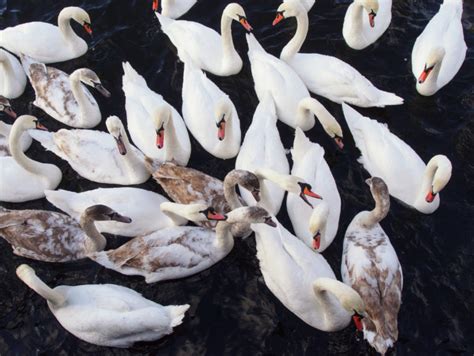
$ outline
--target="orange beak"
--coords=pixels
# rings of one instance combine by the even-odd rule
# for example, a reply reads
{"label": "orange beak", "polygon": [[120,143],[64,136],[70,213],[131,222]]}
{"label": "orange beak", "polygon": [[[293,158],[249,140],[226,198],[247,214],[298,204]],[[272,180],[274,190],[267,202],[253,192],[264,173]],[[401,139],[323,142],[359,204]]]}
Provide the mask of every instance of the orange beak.
{"label": "orange beak", "polygon": [[153,0],[152,7],[153,11],[156,11],[154,12],[158,11],[159,3],[159,1],[157,0]]}
{"label": "orange beak", "polygon": [[374,28],[375,26],[375,21],[376,13],[373,11],[371,11],[368,16],[369,16],[369,22],[371,27]]}
{"label": "orange beak", "polygon": [[223,141],[225,138],[225,134],[226,124],[225,120],[221,120],[218,124],[218,137],[219,141]]}
{"label": "orange beak", "polygon": [[156,146],[159,148],[157,149],[162,149],[164,146],[164,141],[165,135],[164,128],[160,128],[157,132],[156,141]]}
{"label": "orange beak", "polygon": [[425,68],[418,79],[418,83],[421,84],[423,84],[426,80],[428,76],[431,72],[433,68],[434,67],[426,68],[426,65]]}
{"label": "orange beak", "polygon": [[116,138],[114,137],[116,141],[117,147],[119,151],[119,153],[123,156],[127,154],[127,150],[123,142],[122,137],[120,134],[118,138]]}
{"label": "orange beak", "polygon": [[242,17],[239,21],[241,24],[246,30],[246,31],[251,32],[253,30],[252,26],[251,26],[246,18]]}
{"label": "orange beak", "polygon": [[48,129],[43,125],[37,121],[36,122],[36,129],[44,131],[48,131]]}
{"label": "orange beak", "polygon": [[432,190],[430,190],[427,195],[425,199],[427,203],[432,203],[434,200],[436,196],[436,194],[434,194]]}
{"label": "orange beak", "polygon": [[318,232],[313,238],[312,245],[313,249],[318,250],[320,248],[321,238],[321,234]]}
{"label": "orange beak", "polygon": [[320,200],[324,199],[319,195],[315,193],[307,187],[305,187],[303,191],[303,194],[317,199],[322,199]]}
{"label": "orange beak", "polygon": [[92,35],[93,32],[92,31],[91,25],[87,23],[84,23],[83,26],[86,32],[90,35]]}
{"label": "orange beak", "polygon": [[223,221],[227,219],[227,217],[225,215],[219,214],[213,211],[209,211],[207,216],[208,220]]}
{"label": "orange beak", "polygon": [[363,326],[361,318],[359,315],[353,315],[353,320],[356,327],[358,331],[362,331],[363,330]]}
{"label": "orange beak", "polygon": [[272,24],[274,26],[276,25],[284,19],[284,17],[282,13],[280,12],[279,11],[276,15],[276,16]]}

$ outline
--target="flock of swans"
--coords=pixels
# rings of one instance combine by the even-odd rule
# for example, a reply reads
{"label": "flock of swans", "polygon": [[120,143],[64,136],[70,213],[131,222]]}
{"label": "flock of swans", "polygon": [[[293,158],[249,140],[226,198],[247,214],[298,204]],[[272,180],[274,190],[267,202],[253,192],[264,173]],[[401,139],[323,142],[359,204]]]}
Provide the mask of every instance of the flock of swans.
{"label": "flock of swans", "polygon": [[[299,53],[309,30],[308,12],[315,0],[286,0],[278,7],[273,25],[295,16],[298,30],[277,58],[266,52],[255,37],[243,7],[231,2],[222,13],[220,33],[196,22],[176,20],[193,6],[196,0],[163,0],[161,4],[153,0],[153,8],[164,32],[173,43],[184,66],[181,114],[148,86],[145,79],[127,62],[123,63],[123,90],[126,99],[127,129],[116,115],[106,118],[107,132],[93,130],[103,119],[93,91],[110,96],[93,70],[82,67],[69,74],[48,65],[85,55],[89,46],[71,29],[71,20],[80,23],[88,34],[93,33],[88,13],[77,7],[66,7],[60,12],[57,26],[42,22],[27,23],[0,30],[0,110],[15,119],[12,126],[0,121],[0,201],[16,203],[44,198],[66,213],[38,210],[10,210],[0,207],[0,235],[11,244],[16,255],[47,262],[68,262],[88,258],[122,274],[144,276],[146,283],[186,277],[200,272],[219,262],[233,249],[234,237],[245,237],[254,232],[261,272],[268,289],[291,311],[312,327],[329,332],[345,328],[352,318],[366,340],[383,355],[398,338],[397,318],[400,306],[403,281],[402,270],[395,251],[380,224],[390,209],[390,195],[426,215],[434,212],[440,204],[439,193],[450,180],[452,166],[448,158],[439,154],[425,164],[415,151],[384,124],[363,116],[348,104],[361,107],[381,107],[403,104],[403,98],[378,88],[352,66],[338,58],[316,53]],[[162,306],[125,287],[110,284],[48,287],[28,265],[20,265],[16,275],[46,300],[51,311],[65,328],[80,339],[102,346],[129,347],[135,342],[157,340],[182,322],[189,305]],[[343,131],[335,118],[310,92],[341,104],[349,128],[361,154],[359,161],[372,178],[366,179],[375,203],[375,209],[358,213],[346,230],[341,268],[343,282],[339,282],[322,254],[336,237],[342,203],[336,182],[324,157],[324,149],[304,134],[318,122],[339,148],[343,149]],[[464,60],[466,51],[461,21],[462,0],[445,0],[414,44],[411,63],[417,91],[422,95],[434,95],[454,77]],[[235,20],[247,31],[248,55],[259,104],[243,141],[238,113],[230,97],[206,76],[205,71],[220,76],[238,75],[244,63],[234,47],[231,25]],[[392,0],[354,0],[347,10],[342,31],[347,46],[360,51],[378,40],[390,25]],[[34,161],[25,154],[33,139],[68,163],[81,176],[94,182],[126,186],[140,184],[152,177],[172,200],[154,192],[132,187],[101,188],[82,192],[56,190],[62,179],[62,171],[55,165]],[[236,158],[235,168],[222,181],[187,166],[192,150],[188,131],[209,154],[222,159]],[[52,118],[72,128],[49,133],[36,117],[24,115],[17,118],[8,100],[20,97],[29,81],[37,95],[33,104]],[[276,125],[277,119],[295,129],[291,168]],[[133,238],[115,250],[106,250],[105,232]],[[282,208],[285,192],[287,209],[295,235],[274,218]],[[199,226],[187,226],[188,220]]]}

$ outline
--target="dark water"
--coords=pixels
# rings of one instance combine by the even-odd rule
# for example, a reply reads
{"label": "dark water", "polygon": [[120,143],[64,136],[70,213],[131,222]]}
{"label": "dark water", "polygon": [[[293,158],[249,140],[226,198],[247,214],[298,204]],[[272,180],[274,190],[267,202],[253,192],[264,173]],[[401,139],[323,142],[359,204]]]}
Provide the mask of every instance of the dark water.
{"label": "dark water", "polygon": [[[283,307],[264,285],[255,255],[255,240],[250,238],[237,243],[232,253],[216,266],[196,276],[184,280],[148,285],[139,278],[126,277],[87,261],[69,264],[51,264],[28,261],[13,255],[7,243],[0,241],[0,355],[64,355],[83,354],[120,355],[137,354],[220,355],[281,354],[285,355],[320,354],[360,355],[374,352],[356,336],[353,325],[337,333],[325,333],[309,327]],[[391,27],[378,43],[363,51],[353,51],[344,44],[341,32],[347,1],[318,0],[310,15],[310,33],[303,50],[337,56],[354,66],[380,88],[394,92],[405,98],[405,106],[360,110],[363,114],[387,123],[392,131],[412,146],[425,161],[439,153],[446,154],[453,162],[453,178],[442,194],[442,205],[434,215],[426,216],[392,201],[392,210],[382,224],[397,251],[404,273],[403,303],[399,316],[400,335],[394,351],[397,355],[453,354],[472,354],[474,350],[474,257],[473,227],[474,205],[474,120],[474,51],[469,50],[464,65],[454,80],[437,95],[427,98],[417,95],[409,61],[414,40],[439,7],[440,0],[411,0],[395,1]],[[183,65],[177,61],[173,47],[160,31],[149,0],[56,1],[52,0],[1,0],[0,5],[0,28],[23,22],[38,20],[55,22],[61,8],[70,5],[82,6],[91,15],[94,32],[90,51],[82,58],[56,66],[67,72],[84,65],[95,70],[113,95],[110,99],[98,98],[104,117],[115,113],[125,121],[124,99],[121,89],[121,61],[128,60],[147,80],[149,85],[180,111]],[[190,303],[191,307],[183,323],[172,335],[154,343],[139,344],[128,350],[102,348],[80,341],[63,329],[49,311],[44,300],[28,289],[15,276],[15,267],[24,262],[30,263],[44,280],[52,286],[59,284],[114,283],[127,286],[164,305]],[[339,276],[343,235],[348,224],[356,213],[373,205],[365,180],[367,174],[355,161],[358,154],[346,125],[339,105],[321,100],[343,125],[347,147],[340,153],[318,126],[310,131],[310,138],[325,146],[327,160],[337,181],[343,202],[339,233],[331,246],[323,254]],[[276,55],[295,31],[295,20],[288,20],[276,28],[270,27],[279,0],[241,0],[258,38],[267,50]],[[247,59],[244,32],[239,25],[233,25],[236,46],[245,59],[244,69],[238,76],[224,78],[211,77],[233,100],[238,110],[244,133],[249,125],[257,103]],[[28,153],[33,158],[59,165],[65,174],[60,188],[79,191],[99,186],[78,176],[66,163],[34,144]],[[211,157],[194,141],[190,166],[222,178],[234,165],[234,160],[224,161]],[[222,10],[228,1],[202,0],[183,18],[198,21],[218,30]],[[474,5],[465,0],[463,21],[467,46],[473,47]],[[28,88],[24,96],[12,103],[19,114],[28,112],[28,103],[33,100],[32,88]],[[55,209],[45,199],[22,204],[7,204],[8,208],[34,208]],[[285,147],[291,147],[293,134],[289,127],[278,124]],[[55,130],[62,126],[43,114],[47,126]],[[152,181],[141,186],[151,191],[162,192]],[[111,237],[110,247],[118,246],[124,240]],[[290,226],[285,211],[278,216],[286,226]]]}

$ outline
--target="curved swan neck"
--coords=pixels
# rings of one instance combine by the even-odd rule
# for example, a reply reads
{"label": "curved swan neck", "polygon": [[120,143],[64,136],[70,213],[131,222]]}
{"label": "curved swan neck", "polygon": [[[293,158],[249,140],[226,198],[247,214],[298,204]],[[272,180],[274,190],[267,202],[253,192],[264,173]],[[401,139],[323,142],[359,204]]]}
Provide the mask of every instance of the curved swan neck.
{"label": "curved swan neck", "polygon": [[354,1],[353,6],[353,8],[350,15],[350,32],[356,34],[362,33],[363,29],[363,19],[364,13],[363,15],[364,8],[362,4],[357,1]]}
{"label": "curved swan neck", "polygon": [[80,224],[88,238],[86,241],[86,252],[89,253],[98,252],[104,250],[106,246],[106,240],[104,236],[98,231],[96,227],[95,222],[92,218],[83,214],[80,218]]}
{"label": "curved swan neck", "polygon": [[433,159],[428,162],[423,175],[423,179],[418,193],[418,200],[423,201],[425,201],[425,198],[428,192],[432,190],[433,182],[435,174],[439,167],[439,162],[435,159]]}
{"label": "curved swan neck", "polygon": [[216,247],[222,250],[226,250],[230,251],[233,247],[234,243],[234,238],[231,232],[231,230],[232,224],[228,223],[224,221],[221,221],[217,224],[216,229]]}
{"label": "curved swan neck", "polygon": [[390,199],[387,195],[387,197],[379,195],[374,195],[375,204],[375,208],[370,211],[366,211],[366,214],[362,215],[361,222],[365,227],[369,228],[375,225],[385,218],[389,211],[390,207]]}
{"label": "curved swan neck", "polygon": [[70,79],[71,90],[76,101],[79,107],[81,113],[80,118],[80,122],[83,123],[87,116],[89,110],[91,106],[91,104],[85,93],[85,89],[81,83],[80,76],[79,72],[75,71],[70,76],[69,81]]}
{"label": "curved swan neck", "polygon": [[225,14],[223,14],[221,18],[221,37],[223,52],[223,56],[222,61],[230,60],[228,59],[233,56],[236,52],[234,45],[232,34],[232,21],[234,20]]}
{"label": "curved swan neck", "polygon": [[171,219],[176,226],[185,224],[187,220],[182,215],[184,206],[182,204],[178,204],[170,202],[163,202],[165,203],[161,203],[160,208],[163,214],[164,214]]}
{"label": "curved swan neck", "polygon": [[224,187],[224,196],[232,211],[233,210],[243,206],[236,192],[236,185],[238,184],[239,176],[239,171],[233,171],[228,173],[225,178],[223,183]]}
{"label": "curved swan neck", "polygon": [[313,286],[313,290],[317,300],[318,300],[322,307],[321,309],[325,316],[325,320],[330,320],[334,318],[338,314],[344,311],[340,302],[340,291],[335,287],[331,285],[318,283],[318,279]]}
{"label": "curved swan neck", "polygon": [[338,127],[339,125],[333,116],[320,102],[315,99],[311,97],[308,97],[301,100],[298,107],[298,117],[305,117],[308,111],[314,115],[318,120],[326,132],[332,137],[334,135],[327,131],[329,127]]}
{"label": "curved swan neck", "polygon": [[73,45],[76,41],[80,42],[81,40],[79,36],[74,32],[71,26],[70,22],[72,18],[72,14],[70,10],[66,8],[61,11],[58,17],[58,26],[63,37],[65,41],[68,45]]}
{"label": "curved swan neck", "polygon": [[283,49],[281,53],[280,58],[285,61],[290,60],[293,56],[299,52],[306,38],[308,32],[309,24],[308,14],[304,11],[300,11],[296,18],[297,22],[297,30],[294,36]]}
{"label": "curved swan neck", "polygon": [[3,68],[5,75],[14,75],[13,68],[10,60],[3,50],[0,49],[0,70],[3,66]]}
{"label": "curved swan neck", "polygon": [[42,175],[42,164],[31,159],[26,156],[21,147],[21,137],[26,130],[21,125],[13,125],[13,126],[10,132],[9,141],[9,149],[12,156],[18,165],[33,174]]}
{"label": "curved swan neck", "polygon": [[60,293],[52,289],[46,284],[38,277],[36,275],[33,271],[29,271],[24,273],[21,277],[22,281],[42,297],[52,304],[56,307],[60,307],[64,305],[66,301],[65,297]]}

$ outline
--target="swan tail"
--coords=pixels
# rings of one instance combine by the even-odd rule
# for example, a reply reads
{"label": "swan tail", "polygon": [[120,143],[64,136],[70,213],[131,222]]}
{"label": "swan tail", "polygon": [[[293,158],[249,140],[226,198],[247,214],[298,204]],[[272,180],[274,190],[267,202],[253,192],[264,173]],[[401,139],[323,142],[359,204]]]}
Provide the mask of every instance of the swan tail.
{"label": "swan tail", "polygon": [[171,319],[171,327],[175,327],[181,324],[184,318],[186,311],[190,308],[190,304],[183,304],[185,305],[181,305],[167,306],[165,307],[167,310]]}
{"label": "swan tail", "polygon": [[65,212],[69,215],[74,218],[78,217],[77,213],[71,206],[75,199],[77,193],[64,190],[45,190],[44,192],[47,200],[56,207],[61,210]]}
{"label": "swan tail", "polygon": [[122,65],[124,73],[123,77],[123,81],[124,85],[131,83],[136,84],[142,86],[147,86],[145,79],[133,68],[129,62],[123,62]]}
{"label": "swan tail", "polygon": [[20,54],[20,58],[22,66],[26,74],[29,75],[30,71],[30,67],[33,65],[40,65],[44,67],[44,70],[46,70],[46,66],[43,63],[39,62],[32,58],[24,54]]}
{"label": "swan tail", "polygon": [[277,119],[276,109],[273,97],[270,93],[271,92],[266,92],[264,95],[263,99],[260,103],[259,105],[260,107],[260,104],[267,114],[267,116],[271,118],[271,124],[273,125],[277,122],[278,118]]}
{"label": "swan tail", "polygon": [[261,45],[257,40],[254,35],[254,34],[251,33],[246,35],[247,43],[248,43],[249,53],[254,52],[265,52],[264,48]]}
{"label": "swan tail", "polygon": [[392,347],[397,338],[390,337],[389,331],[385,329],[385,326],[381,324],[367,318],[364,318],[363,322],[364,326],[364,337],[371,346],[378,352],[383,355],[384,355],[390,347]]}
{"label": "swan tail", "polygon": [[308,139],[300,127],[297,127],[295,131],[295,136],[292,149],[291,150],[292,159],[295,160],[297,156],[298,157],[302,157],[311,149],[313,145],[311,141]]}
{"label": "swan tail", "polygon": [[147,156],[146,156],[144,161],[146,169],[147,169],[150,174],[155,174],[160,168],[162,163]]}
{"label": "swan tail", "polygon": [[29,133],[32,138],[39,142],[42,146],[48,150],[53,152],[56,154],[60,155],[61,153],[56,149],[56,145],[54,141],[54,137],[52,132],[45,131],[39,130],[30,130]]}
{"label": "swan tail", "polygon": [[401,105],[404,103],[404,99],[398,96],[393,93],[384,91],[380,91],[380,97],[378,101],[376,106],[378,107],[382,107],[394,105]]}

